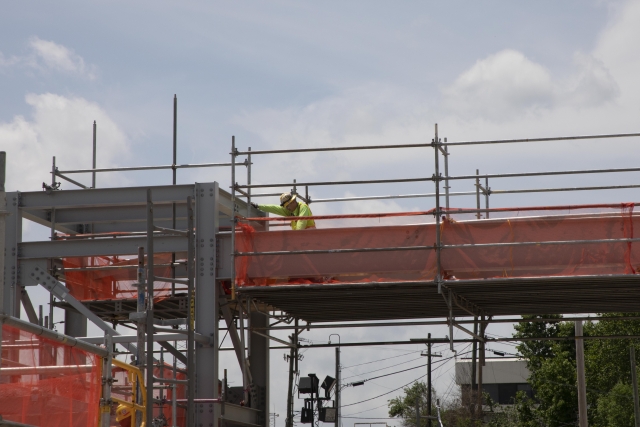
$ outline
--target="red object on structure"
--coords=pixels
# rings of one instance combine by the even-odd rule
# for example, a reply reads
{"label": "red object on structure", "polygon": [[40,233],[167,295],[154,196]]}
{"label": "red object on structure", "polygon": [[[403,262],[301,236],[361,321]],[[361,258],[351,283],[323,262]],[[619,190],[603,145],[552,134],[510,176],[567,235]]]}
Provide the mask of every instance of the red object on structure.
{"label": "red object on structure", "polygon": [[99,417],[99,404],[101,393],[101,365],[99,356],[3,324],[2,329],[2,374],[0,378],[0,412],[4,420],[30,425],[53,427],[84,427],[97,425]]}
{"label": "red object on structure", "polygon": [[[441,273],[444,280],[485,279],[504,277],[533,277],[635,274],[640,267],[640,251],[637,244],[623,239],[633,239],[634,222],[640,221],[640,217],[633,214],[634,204],[498,209],[490,210],[490,219],[476,219],[475,214],[450,208],[440,225],[441,237]],[[327,216],[326,220],[341,221],[342,228],[323,228],[323,217],[316,217],[318,229],[301,232],[283,231],[257,231],[241,221],[237,239],[237,251],[244,254],[236,257],[237,286],[257,286],[330,283],[429,281],[436,279],[436,223],[376,226],[365,224],[362,215],[349,216]],[[379,214],[365,217],[393,219],[394,214]],[[367,226],[344,227],[350,220]],[[388,249],[392,250],[358,252],[357,249]],[[279,252],[274,254],[246,255],[260,252]],[[414,213],[433,221],[426,213]],[[297,251],[321,251],[295,254],[288,253]],[[408,213],[403,213],[401,219],[406,222]],[[357,251],[338,252],[345,249]]]}

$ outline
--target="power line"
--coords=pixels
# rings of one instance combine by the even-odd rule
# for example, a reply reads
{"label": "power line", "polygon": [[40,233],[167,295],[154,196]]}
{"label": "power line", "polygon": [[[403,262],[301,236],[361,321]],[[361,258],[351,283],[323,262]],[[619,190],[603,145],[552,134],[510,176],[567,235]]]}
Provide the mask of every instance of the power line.
{"label": "power line", "polygon": [[409,363],[413,361],[419,360],[422,358],[420,357],[406,361],[398,363],[397,364],[374,370],[354,375],[342,378],[344,380],[355,377],[360,377],[364,375],[390,368],[402,365],[403,364]]}
{"label": "power line", "polygon": [[386,358],[376,360],[372,361],[349,366],[347,366],[341,367],[344,369],[352,368],[353,367],[360,366],[368,364],[375,363],[382,361],[405,356],[416,353],[420,352],[423,350],[419,350],[417,351],[413,351],[400,355],[393,356]]}
{"label": "power line", "polygon": [[[373,400],[378,398],[389,394],[418,381],[426,376],[428,374],[424,374],[416,379],[411,381],[410,382],[390,391],[374,397],[357,402],[345,405],[340,405],[343,407],[351,406]],[[457,357],[457,355],[455,355],[435,362],[435,364],[439,364]],[[396,372],[395,373],[403,372],[407,370],[405,370]],[[383,375],[386,376],[391,375],[394,373]],[[466,354],[465,352],[461,354]],[[425,364],[421,366],[426,366]],[[414,367],[410,369],[415,369]],[[370,379],[375,379],[374,377]],[[375,377],[378,378],[380,377]]]}

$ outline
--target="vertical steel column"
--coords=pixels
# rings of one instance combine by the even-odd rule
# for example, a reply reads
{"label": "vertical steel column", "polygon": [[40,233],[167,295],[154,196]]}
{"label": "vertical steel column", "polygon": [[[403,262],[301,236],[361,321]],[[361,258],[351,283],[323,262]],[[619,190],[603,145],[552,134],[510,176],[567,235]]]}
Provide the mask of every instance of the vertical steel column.
{"label": "vertical steel column", "polygon": [[10,192],[5,194],[6,203],[5,214],[3,215],[4,223],[4,244],[0,249],[0,256],[4,256],[4,269],[0,273],[4,275],[4,285],[0,290],[3,294],[2,309],[5,314],[15,317],[20,317],[20,308],[21,290],[19,285],[20,269],[18,262],[18,247],[22,240],[22,218],[20,208],[20,192]]}
{"label": "vertical steel column", "polygon": [[633,392],[634,406],[634,423],[635,427],[640,427],[640,407],[638,391],[637,375],[636,368],[635,353],[635,349],[632,345],[630,349],[631,375]]}
{"label": "vertical steel column", "polygon": [[194,285],[195,267],[195,249],[194,220],[193,199],[189,196],[187,199],[187,223],[188,239],[187,262],[188,293],[187,330],[187,370],[188,378],[187,401],[187,427],[191,427],[195,426],[195,408],[194,404],[196,383],[195,347],[194,333],[195,329],[195,289]]}
{"label": "vertical steel column", "polygon": [[95,171],[97,163],[96,164],[97,148],[97,125],[95,120],[94,119],[93,126],[93,156],[92,167],[94,170],[92,173],[92,184],[91,188],[96,188],[96,173]]}
{"label": "vertical steel column", "polygon": [[[255,387],[255,394],[256,399],[251,398],[251,407],[262,411],[262,423],[258,423],[268,427],[269,397],[269,387],[270,381],[269,372],[270,360],[269,339],[263,336],[249,332],[249,365],[251,373],[251,378],[252,386]],[[249,310],[250,331],[255,329],[262,330],[263,327],[266,332],[269,325],[269,320],[268,316],[256,310]],[[248,305],[251,306],[251,301]]]}
{"label": "vertical steel column", "polygon": [[435,208],[436,230],[436,254],[437,262],[436,282],[438,290],[438,293],[441,293],[442,280],[441,279],[441,243],[440,216],[440,188],[439,184],[440,180],[439,165],[439,151],[438,128],[437,122],[435,125],[435,137],[433,142],[435,157],[435,172],[433,176],[435,183]]}
{"label": "vertical steel column", "polygon": [[[146,300],[145,295],[146,289],[145,291],[146,282],[145,278],[144,247],[139,247],[138,250],[137,287],[137,313],[139,317],[137,323],[137,347],[136,364],[142,371],[145,364],[145,323],[146,321],[144,316],[145,312],[145,306]],[[136,418],[135,416],[136,427],[141,427],[143,418],[141,411],[135,411]],[[141,389],[138,382],[136,397],[138,405],[142,405],[143,400],[141,394]]]}
{"label": "vertical steel column", "polygon": [[146,333],[147,338],[146,371],[147,403],[146,412],[147,424],[151,425],[153,418],[153,367],[154,363],[153,354],[154,345],[153,334],[153,330],[154,277],[154,248],[153,244],[154,224],[153,225],[154,218],[152,198],[152,191],[149,187],[147,191],[147,287]]}
{"label": "vertical steel column", "polygon": [[[195,399],[214,399],[218,397],[218,329],[219,313],[218,290],[216,279],[216,234],[219,228],[219,211],[218,207],[219,193],[218,183],[197,183],[196,188],[196,220],[195,233],[197,266],[195,279],[195,327],[197,333],[209,337],[210,344],[195,344]],[[212,402],[195,404],[198,426],[209,427],[217,427],[220,408]]]}
{"label": "vertical steel column", "polygon": [[231,231],[231,299],[235,301],[236,295],[236,286],[235,261],[236,257],[235,255],[236,247],[235,242],[236,220],[237,222],[236,214],[235,191],[236,187],[235,174],[236,149],[235,142],[235,136],[232,136],[231,161],[231,202],[232,206]]}
{"label": "vertical steel column", "polygon": [[489,201],[490,191],[488,177],[485,177],[485,192],[484,190],[485,198],[485,210],[486,208],[485,214],[485,218],[488,219],[490,214],[489,213],[490,206],[489,205]]}
{"label": "vertical steel column", "polygon": [[584,346],[583,333],[583,326],[582,321],[575,321],[575,331],[577,375],[578,400],[579,418],[579,427],[588,427],[587,412],[586,385],[585,374]]}

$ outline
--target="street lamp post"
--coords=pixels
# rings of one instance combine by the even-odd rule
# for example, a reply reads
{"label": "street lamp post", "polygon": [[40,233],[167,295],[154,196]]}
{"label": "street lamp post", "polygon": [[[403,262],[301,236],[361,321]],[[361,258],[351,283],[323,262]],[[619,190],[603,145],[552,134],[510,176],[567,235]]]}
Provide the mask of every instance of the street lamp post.
{"label": "street lamp post", "polygon": [[340,348],[341,338],[339,334],[331,334],[329,337],[329,344],[332,336],[334,335],[338,336],[339,341],[339,345],[335,349],[335,376],[336,380],[335,393],[335,402],[336,412],[335,423],[335,427],[340,427],[340,388],[341,384],[340,369]]}

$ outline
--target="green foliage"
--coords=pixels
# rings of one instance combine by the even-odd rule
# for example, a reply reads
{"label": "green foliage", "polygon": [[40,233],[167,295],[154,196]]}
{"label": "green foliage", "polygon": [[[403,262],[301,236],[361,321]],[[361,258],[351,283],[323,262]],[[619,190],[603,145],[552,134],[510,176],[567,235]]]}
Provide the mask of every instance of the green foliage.
{"label": "green foliage", "polygon": [[[514,406],[521,417],[519,426],[526,426],[525,421],[532,422],[538,421],[538,425],[553,427],[576,425],[578,414],[576,375],[575,340],[559,340],[555,341],[525,341],[517,348],[527,360],[531,374],[529,380],[536,393],[537,407]],[[631,383],[629,347],[634,344],[640,348],[639,340],[619,339],[604,339],[602,340],[585,340],[585,363],[589,425],[595,427],[620,427],[633,426],[633,401],[631,397]],[[516,326],[516,337],[525,338],[534,338],[575,337],[574,322],[523,322]],[[610,321],[588,322],[584,325],[585,336],[640,335],[640,320],[611,320]],[[638,316],[638,313],[616,313],[607,316]],[[543,319],[558,319],[558,316],[536,316]]]}
{"label": "green foliage", "polygon": [[[416,427],[416,399],[418,402],[421,415],[427,414],[427,385],[423,382],[417,381],[410,386],[403,389],[404,396],[391,399],[388,404],[390,417],[398,417],[402,419],[402,425],[405,427]],[[427,421],[423,418],[420,423],[422,427],[427,427]],[[432,406],[432,414],[436,414],[435,406]],[[435,403],[435,394],[432,390],[433,403]]]}
{"label": "green foliage", "polygon": [[601,396],[597,401],[597,425],[603,426],[630,427],[634,427],[634,413],[632,404],[633,402],[632,388],[631,384],[624,384],[619,382],[612,388],[610,392]]}

